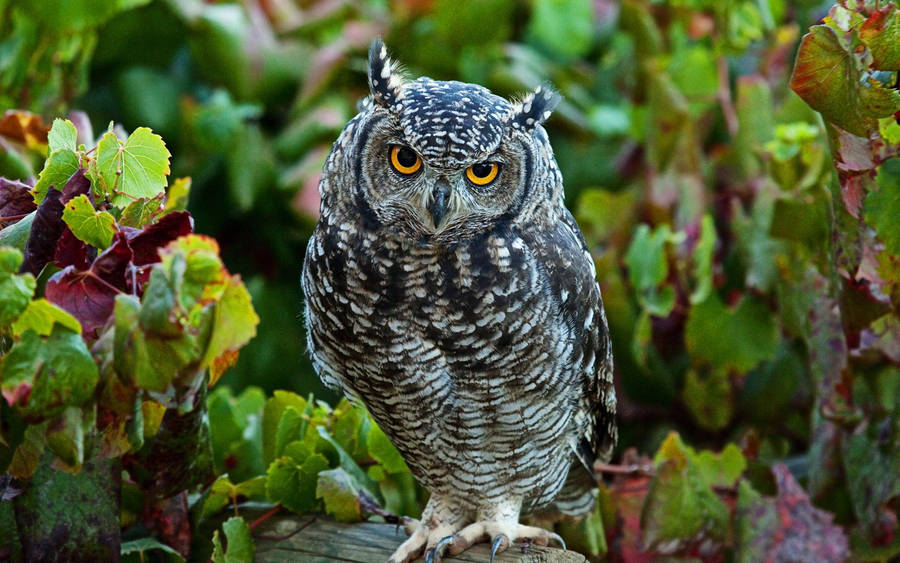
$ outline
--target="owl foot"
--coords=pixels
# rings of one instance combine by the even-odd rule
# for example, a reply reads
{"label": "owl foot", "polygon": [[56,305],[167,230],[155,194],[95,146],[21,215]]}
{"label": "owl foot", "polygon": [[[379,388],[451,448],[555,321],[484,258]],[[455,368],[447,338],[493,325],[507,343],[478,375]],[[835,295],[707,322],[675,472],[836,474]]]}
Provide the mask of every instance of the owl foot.
{"label": "owl foot", "polygon": [[517,524],[511,526],[506,523],[491,521],[484,521],[471,524],[454,534],[443,538],[426,552],[426,563],[439,563],[445,554],[457,555],[477,543],[490,540],[492,544],[490,561],[493,563],[496,554],[505,551],[514,542],[518,541],[541,546],[547,546],[551,540],[558,542],[562,548],[566,550],[566,544],[558,534],[536,527]]}

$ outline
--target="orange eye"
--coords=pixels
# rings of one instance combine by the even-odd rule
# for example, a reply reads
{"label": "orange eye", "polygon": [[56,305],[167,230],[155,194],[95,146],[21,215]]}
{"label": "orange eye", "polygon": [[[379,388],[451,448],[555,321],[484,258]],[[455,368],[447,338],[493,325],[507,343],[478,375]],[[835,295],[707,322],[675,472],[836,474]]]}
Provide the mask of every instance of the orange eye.
{"label": "orange eye", "polygon": [[400,145],[394,145],[390,151],[390,162],[393,168],[398,172],[405,175],[411,175],[419,171],[422,165],[421,159],[413,150],[408,147]]}
{"label": "orange eye", "polygon": [[466,177],[471,183],[477,186],[484,186],[489,184],[498,176],[500,166],[497,162],[482,162],[469,167],[466,171]]}

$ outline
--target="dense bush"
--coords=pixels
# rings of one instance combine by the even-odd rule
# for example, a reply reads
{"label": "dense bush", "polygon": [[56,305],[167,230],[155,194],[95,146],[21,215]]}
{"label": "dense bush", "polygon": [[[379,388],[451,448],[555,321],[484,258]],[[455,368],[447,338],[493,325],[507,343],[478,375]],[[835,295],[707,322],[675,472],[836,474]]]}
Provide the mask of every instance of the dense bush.
{"label": "dense bush", "polygon": [[[0,257],[0,389],[0,468],[20,479],[0,481],[0,493],[23,510],[46,472],[87,468],[71,478],[92,490],[90,475],[123,469],[121,523],[129,556],[168,546],[193,557],[237,557],[252,550],[246,515],[275,505],[294,512],[325,511],[347,521],[385,512],[416,515],[424,498],[400,458],[369,417],[320,387],[304,355],[299,274],[304,245],[316,218],[318,172],[332,142],[365,93],[364,53],[379,34],[412,74],[477,82],[502,95],[516,95],[550,79],[565,97],[548,126],[572,207],[594,253],[615,349],[621,444],[591,520],[560,525],[570,544],[595,555],[632,561],[667,553],[704,559],[885,560],[900,553],[897,512],[900,489],[900,181],[900,8],[881,1],[624,0],[504,0],[220,2],[136,0],[20,3],[0,0],[0,107],[19,110],[0,120],[0,211],[0,244],[20,247],[33,276],[19,271],[20,252],[4,248]],[[215,379],[246,338],[230,343],[219,365],[198,341],[204,322],[192,313],[182,328],[194,354],[157,382],[116,338],[116,329],[145,314],[154,275],[179,295],[172,262],[193,256],[215,262],[215,283],[241,274],[260,320],[257,333],[202,404],[208,365]],[[120,287],[143,300],[117,298],[102,311],[72,311],[59,291],[61,265],[92,273],[148,229],[159,257],[135,266],[151,278]],[[36,381],[27,395],[19,356],[59,350],[41,362],[78,361],[95,391],[43,399]],[[36,263],[26,247],[34,201],[47,203],[52,183],[61,209],[52,250]],[[136,176],[147,185],[121,196],[114,157],[132,142],[153,147],[154,168]],[[20,555],[17,536],[38,532],[14,527],[12,502],[0,502],[0,545]],[[194,482],[167,480],[160,463],[174,452],[196,468]],[[190,418],[208,411],[211,426],[183,424],[160,441],[163,409]],[[221,249],[174,224],[186,202],[196,232],[215,237]],[[120,123],[96,140],[89,126]],[[215,535],[228,504],[236,515]]]}

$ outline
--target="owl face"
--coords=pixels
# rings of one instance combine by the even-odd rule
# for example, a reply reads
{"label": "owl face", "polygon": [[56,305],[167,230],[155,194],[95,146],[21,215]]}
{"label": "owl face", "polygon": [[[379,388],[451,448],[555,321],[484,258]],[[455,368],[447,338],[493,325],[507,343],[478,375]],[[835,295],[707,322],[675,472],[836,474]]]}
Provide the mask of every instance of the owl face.
{"label": "owl face", "polygon": [[558,101],[558,94],[543,86],[520,102],[511,103],[480,86],[452,81],[437,81],[425,78],[405,83],[396,73],[383,45],[378,40],[370,51],[369,78],[372,97],[364,104],[360,135],[365,135],[354,161],[362,164],[356,171],[357,187],[368,212],[380,223],[389,225],[417,239],[458,235],[515,215],[526,199],[534,179],[531,174],[541,146],[549,150],[541,124]]}

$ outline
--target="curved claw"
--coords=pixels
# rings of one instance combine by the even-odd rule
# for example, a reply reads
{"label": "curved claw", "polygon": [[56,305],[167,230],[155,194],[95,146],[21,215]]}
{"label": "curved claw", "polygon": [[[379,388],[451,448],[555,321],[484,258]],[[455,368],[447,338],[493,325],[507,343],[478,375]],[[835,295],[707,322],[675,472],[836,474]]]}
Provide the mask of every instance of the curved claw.
{"label": "curved claw", "polygon": [[503,534],[498,534],[494,539],[491,550],[490,563],[493,563],[495,557],[498,552],[503,550],[500,549],[503,544],[505,539],[507,545],[509,545],[509,540],[507,536]]}
{"label": "curved claw", "polygon": [[444,554],[448,546],[452,543],[455,538],[454,535],[450,535],[443,538],[435,545],[434,549],[437,555],[442,557]]}
{"label": "curved claw", "polygon": [[562,549],[562,550],[567,551],[566,543],[560,535],[556,533],[550,532],[549,535],[550,539],[557,541],[560,545]]}
{"label": "curved claw", "polygon": [[431,548],[426,551],[425,559],[425,563],[435,563],[435,556],[436,548]]}

